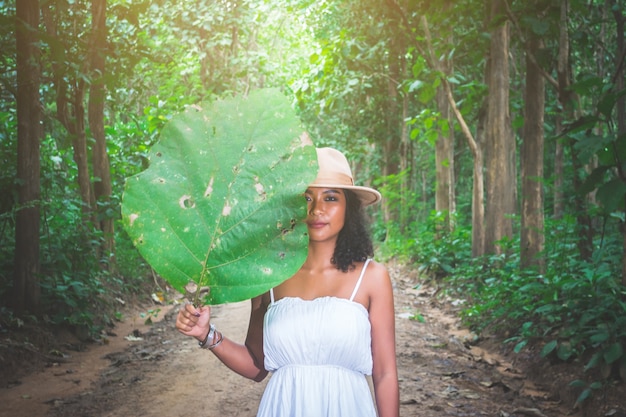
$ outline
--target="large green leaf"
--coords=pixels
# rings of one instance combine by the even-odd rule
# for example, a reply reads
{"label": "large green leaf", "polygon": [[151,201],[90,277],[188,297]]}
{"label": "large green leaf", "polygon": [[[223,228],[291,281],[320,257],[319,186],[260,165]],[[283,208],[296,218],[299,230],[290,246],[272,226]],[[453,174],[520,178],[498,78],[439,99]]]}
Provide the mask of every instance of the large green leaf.
{"label": "large green leaf", "polygon": [[162,131],[159,143],[151,149],[149,169],[127,180],[122,205],[123,222],[136,247],[149,264],[177,290],[184,293],[190,283],[198,288],[210,287],[202,302],[212,304],[239,301],[259,295],[293,275],[304,262],[307,252],[308,237],[303,219],[306,214],[306,202],[302,194],[317,175],[316,150],[303,130],[288,100],[276,89],[254,91],[249,97],[218,101],[204,108],[196,107],[176,116]]}

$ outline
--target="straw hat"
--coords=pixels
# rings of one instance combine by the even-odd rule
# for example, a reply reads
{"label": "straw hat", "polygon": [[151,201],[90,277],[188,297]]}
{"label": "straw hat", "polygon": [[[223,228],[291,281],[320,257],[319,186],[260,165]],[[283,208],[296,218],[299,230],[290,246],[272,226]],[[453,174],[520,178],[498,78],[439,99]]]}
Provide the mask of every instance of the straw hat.
{"label": "straw hat", "polygon": [[371,205],[381,200],[381,195],[377,190],[367,187],[354,185],[352,173],[348,162],[345,156],[339,151],[332,148],[327,147],[323,148],[317,148],[317,155],[319,168],[318,175],[314,182],[308,186],[313,187],[332,188],[347,189],[353,191],[360,200],[363,206]]}

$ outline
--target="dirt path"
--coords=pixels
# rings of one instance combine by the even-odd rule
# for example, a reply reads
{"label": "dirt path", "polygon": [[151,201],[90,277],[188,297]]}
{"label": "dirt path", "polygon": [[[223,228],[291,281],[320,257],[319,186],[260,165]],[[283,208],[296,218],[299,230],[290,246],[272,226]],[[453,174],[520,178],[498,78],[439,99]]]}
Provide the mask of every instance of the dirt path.
{"label": "dirt path", "polygon": [[[104,417],[123,416],[146,417],[207,416],[253,417],[265,384],[249,381],[231,372],[208,352],[198,349],[194,341],[178,333],[174,328],[174,319],[178,306],[163,311],[156,324],[149,328],[135,320],[118,327],[110,343],[73,354],[66,362],[22,379],[20,385],[0,390],[0,417],[32,416],[51,417]],[[552,417],[576,414],[551,399],[548,393],[535,388],[516,367],[497,354],[466,343],[472,336],[458,326],[458,321],[433,298],[432,288],[414,289],[415,279],[400,275],[400,271],[390,266],[396,289],[398,366],[400,379],[401,415],[426,417],[455,416],[519,416]],[[231,338],[242,341],[245,334],[249,310],[249,301],[214,307],[215,324]],[[139,338],[124,339],[132,333]],[[414,320],[418,313],[424,320]]]}

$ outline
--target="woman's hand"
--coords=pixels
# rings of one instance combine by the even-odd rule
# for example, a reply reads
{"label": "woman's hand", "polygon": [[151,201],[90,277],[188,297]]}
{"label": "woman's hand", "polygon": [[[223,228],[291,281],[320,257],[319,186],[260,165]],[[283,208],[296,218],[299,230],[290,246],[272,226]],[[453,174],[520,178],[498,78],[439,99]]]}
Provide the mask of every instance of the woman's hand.
{"label": "woman's hand", "polygon": [[210,306],[204,306],[196,308],[190,303],[186,303],[179,311],[176,321],[176,328],[182,333],[186,335],[195,337],[198,341],[204,341],[209,333],[210,319]]}

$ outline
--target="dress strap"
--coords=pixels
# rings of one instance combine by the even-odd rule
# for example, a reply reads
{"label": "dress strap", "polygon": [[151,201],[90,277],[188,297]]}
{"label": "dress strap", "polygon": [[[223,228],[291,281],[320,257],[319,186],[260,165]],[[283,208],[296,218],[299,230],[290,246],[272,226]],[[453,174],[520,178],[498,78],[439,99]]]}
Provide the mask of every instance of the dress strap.
{"label": "dress strap", "polygon": [[368,258],[365,262],[362,269],[361,273],[352,293],[352,294],[349,300],[353,301],[357,293],[362,281],[366,269],[368,265],[372,258]]}
{"label": "dress strap", "polygon": [[274,304],[275,301],[274,296],[273,288],[270,288],[270,296],[271,304]]}

